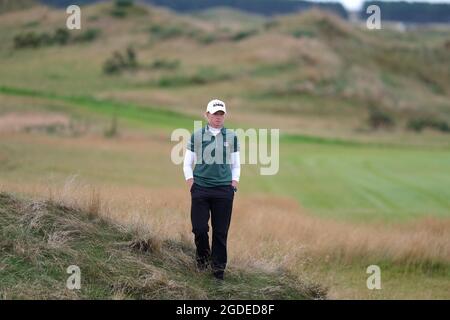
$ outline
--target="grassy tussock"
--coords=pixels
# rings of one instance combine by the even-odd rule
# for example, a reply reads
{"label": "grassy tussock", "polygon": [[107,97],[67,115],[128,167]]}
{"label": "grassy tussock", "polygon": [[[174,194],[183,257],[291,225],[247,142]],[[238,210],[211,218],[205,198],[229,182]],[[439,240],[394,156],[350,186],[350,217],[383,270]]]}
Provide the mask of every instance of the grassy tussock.
{"label": "grassy tussock", "polygon": [[[226,283],[222,285],[215,283],[210,274],[196,271],[193,260],[194,252],[192,245],[186,242],[163,238],[151,229],[144,226],[118,224],[104,214],[97,192],[93,191],[83,205],[83,209],[65,205],[60,200],[25,200],[0,192],[0,229],[1,233],[0,250],[1,254],[0,265],[2,276],[0,283],[0,297],[4,299],[141,299],[216,299],[239,298],[252,299],[283,299],[324,298],[327,291],[318,284],[303,281],[286,272],[270,273],[259,270],[243,270],[232,266]],[[65,287],[67,277],[66,268],[74,264],[80,267],[82,276],[82,290],[71,291]]]}

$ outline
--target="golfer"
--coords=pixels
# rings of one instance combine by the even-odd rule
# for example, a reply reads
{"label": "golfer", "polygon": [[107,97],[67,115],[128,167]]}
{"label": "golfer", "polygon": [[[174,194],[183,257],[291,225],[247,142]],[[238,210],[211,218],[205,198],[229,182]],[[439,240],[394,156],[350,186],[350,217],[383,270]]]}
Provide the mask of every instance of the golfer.
{"label": "golfer", "polygon": [[[207,125],[193,133],[188,143],[183,166],[184,175],[191,192],[191,219],[196,249],[196,261],[198,270],[205,270],[210,266],[216,279],[223,280],[227,261],[227,236],[230,224],[234,195],[237,190],[240,174],[239,142],[234,132],[225,128],[224,123],[226,112],[226,107],[223,101],[215,99],[208,102],[205,114]],[[210,250],[208,231],[209,227],[208,223],[211,216],[212,245]]]}

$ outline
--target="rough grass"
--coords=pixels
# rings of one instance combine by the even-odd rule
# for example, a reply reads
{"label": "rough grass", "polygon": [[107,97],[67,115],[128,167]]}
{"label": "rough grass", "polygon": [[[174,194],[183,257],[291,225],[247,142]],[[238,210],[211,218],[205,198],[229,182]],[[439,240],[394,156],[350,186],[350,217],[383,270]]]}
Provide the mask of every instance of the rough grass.
{"label": "rough grass", "polygon": [[[201,299],[285,299],[324,298],[327,292],[317,284],[306,284],[286,272],[271,273],[263,271],[239,270],[231,268],[225,283],[217,284],[209,273],[195,271],[192,245],[185,242],[166,240],[153,235],[151,231],[118,225],[98,215],[99,205],[95,200],[90,202],[89,210],[85,212],[56,202],[23,200],[6,193],[0,193],[0,228],[1,232],[0,249],[1,254],[0,267],[2,274],[0,281],[0,297],[4,299]],[[71,265],[78,265],[81,270],[81,290],[70,290],[65,287],[68,276],[66,269]]]}
{"label": "rough grass", "polygon": [[[266,277],[283,281],[268,291],[291,290],[282,279],[289,275],[300,281],[302,288],[313,291],[329,287],[332,298],[448,298],[446,278],[450,275],[449,220],[430,218],[395,224],[378,223],[374,224],[342,222],[315,217],[309,214],[294,201],[277,197],[247,196],[243,198],[236,198],[229,240],[229,276],[226,283],[233,286],[227,294],[229,298],[244,296],[233,294],[234,290],[248,293],[247,288],[253,293],[254,287],[246,281],[259,283]],[[185,258],[190,261],[179,268],[191,268],[193,251],[188,215],[189,202],[186,193],[176,189],[150,189],[127,186],[90,186],[71,179],[63,185],[7,185],[8,189],[31,195],[35,198],[47,198],[66,207],[74,207],[90,214],[91,218],[99,217],[125,225],[131,230],[137,230],[129,244],[136,249],[142,248],[157,252],[163,250],[168,242],[178,244]],[[377,293],[372,292],[365,287],[367,265],[380,265],[383,276],[383,290]],[[174,272],[187,282],[202,283],[201,288],[214,291],[208,277],[190,277],[190,272],[180,274]],[[58,232],[50,241],[57,243],[65,234]],[[169,262],[164,269],[177,270],[178,265],[172,266]]]}

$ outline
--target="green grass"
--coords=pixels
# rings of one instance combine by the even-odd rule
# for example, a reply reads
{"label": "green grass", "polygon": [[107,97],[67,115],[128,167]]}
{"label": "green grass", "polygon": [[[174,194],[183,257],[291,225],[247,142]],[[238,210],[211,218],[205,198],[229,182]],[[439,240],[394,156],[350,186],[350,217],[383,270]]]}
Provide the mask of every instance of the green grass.
{"label": "green grass", "polygon": [[418,148],[402,148],[362,145],[340,142],[315,143],[310,141],[300,142],[282,143],[280,151],[280,172],[274,176],[259,176],[256,167],[244,166],[242,189],[246,192],[257,189],[270,193],[294,197],[305,207],[315,214],[327,217],[347,220],[366,221],[380,220],[395,221],[427,216],[450,217],[450,189],[445,186],[450,185],[450,149],[425,150]]}
{"label": "green grass", "polygon": [[[296,199],[313,214],[343,220],[366,222],[377,220],[392,221],[402,221],[425,216],[449,217],[450,207],[450,193],[447,187],[450,183],[450,151],[443,149],[423,150],[419,148],[402,148],[357,145],[325,144],[306,142],[289,143],[282,142],[281,149],[280,168],[278,174],[273,176],[260,176],[257,165],[243,165],[240,191],[248,195],[260,192],[292,197]],[[1,164],[4,169],[1,175],[2,181],[15,181],[24,179],[29,183],[41,181],[50,175],[62,180],[75,173],[92,182],[120,185],[138,185],[150,187],[178,187],[182,176],[182,168],[171,163],[169,158],[171,146],[167,135],[167,142],[161,142],[156,155],[153,147],[140,151],[130,152],[119,147],[111,149],[99,149],[89,145],[64,144],[56,148],[63,141],[55,135],[53,144],[11,139],[0,143],[1,149],[7,153]]]}
{"label": "green grass", "polygon": [[[194,265],[194,251],[192,246],[184,243],[144,236],[137,230],[120,226],[99,217],[94,213],[85,212],[59,204],[46,201],[33,201],[21,199],[5,193],[0,193],[0,244],[2,275],[0,279],[0,298],[12,299],[109,299],[113,298],[140,299],[290,299],[321,298],[325,297],[326,291],[316,284],[306,284],[288,274],[272,274],[256,271],[231,270],[225,283],[221,285],[215,282],[209,272],[196,272]],[[81,289],[72,291],[66,288],[66,281],[69,276],[65,271],[69,265],[77,265],[81,271]],[[145,250],[137,249],[136,244],[149,243],[149,249]]]}
{"label": "green grass", "polygon": [[[314,214],[345,220],[364,221],[382,220],[395,221],[427,216],[449,217],[450,207],[450,172],[450,150],[443,148],[408,147],[397,144],[368,143],[301,135],[282,135],[280,143],[280,168],[278,174],[271,176],[260,176],[257,166],[244,165],[242,171],[243,180],[241,190],[245,193],[265,192],[293,197]],[[8,161],[9,171],[2,174],[3,179],[13,180],[18,177],[39,179],[50,171],[60,177],[78,173],[97,182],[121,183],[151,186],[178,186],[182,174],[181,169],[170,162],[170,150],[175,144],[170,144],[170,130],[178,127],[192,130],[192,119],[174,112],[156,108],[146,108],[131,104],[85,97],[58,95],[14,88],[0,87],[1,94],[36,97],[67,103],[74,108],[107,117],[116,114],[120,121],[127,120],[132,126],[146,128],[162,128],[167,134],[167,140],[161,144],[157,157],[151,150],[138,154],[119,151],[89,150],[90,146],[71,148],[64,147],[56,149],[50,145],[39,145],[6,141],[2,143],[3,150],[8,150]],[[33,157],[21,157],[25,152]],[[155,180],[146,177],[161,177]]]}
{"label": "green grass", "polygon": [[[15,96],[34,97],[43,98],[54,101],[58,101],[70,104],[74,108],[82,109],[91,113],[106,116],[116,116],[121,119],[129,120],[135,124],[137,123],[169,128],[186,127],[188,123],[193,121],[194,119],[180,113],[161,108],[149,107],[144,107],[131,103],[123,103],[115,101],[103,99],[99,99],[89,96],[65,95],[51,93],[34,90],[0,86],[0,93]],[[71,111],[66,109],[69,113]]]}
{"label": "green grass", "polygon": [[[439,270],[434,271],[430,268],[426,268],[413,270],[404,265],[398,266],[388,262],[376,261],[365,262],[360,261],[349,265],[324,264],[308,266],[304,271],[308,273],[316,274],[315,278],[320,278],[323,283],[330,287],[334,287],[345,288],[345,293],[338,291],[330,291],[330,299],[388,299],[429,299],[448,299],[448,290],[444,284],[450,275],[450,268],[447,266]],[[369,290],[365,284],[370,274],[365,273],[369,265],[376,265],[380,267],[381,273],[381,290]]]}
{"label": "green grass", "polygon": [[[12,139],[9,142],[1,139],[0,144],[2,157],[1,165],[3,169],[0,174],[0,181],[27,181],[27,183],[36,183],[51,177],[57,181],[63,181],[73,175],[79,175],[81,179],[94,183],[117,185],[131,185],[151,187],[169,187],[179,183],[179,173],[176,166],[167,160],[170,149],[152,144],[145,148],[131,152],[117,147],[123,142],[111,142],[113,146],[110,150],[90,144],[78,146],[72,138],[66,138],[67,145],[58,145],[63,142],[58,136],[52,136],[50,144]],[[166,151],[155,154],[154,148]],[[27,156],[22,155],[26,152]]]}

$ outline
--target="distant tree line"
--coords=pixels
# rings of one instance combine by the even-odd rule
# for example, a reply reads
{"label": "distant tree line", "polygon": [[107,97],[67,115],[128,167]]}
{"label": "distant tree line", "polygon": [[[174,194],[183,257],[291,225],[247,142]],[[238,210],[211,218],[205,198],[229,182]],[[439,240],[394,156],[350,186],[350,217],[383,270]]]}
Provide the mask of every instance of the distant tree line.
{"label": "distant tree line", "polygon": [[[344,18],[348,18],[348,13],[341,3],[337,2],[314,2],[299,0],[298,1],[292,0],[141,0],[141,1],[160,6],[168,7],[175,11],[186,12],[206,9],[221,6],[231,7],[240,10],[264,15],[285,14],[306,10],[315,7],[325,10],[331,11]],[[432,22],[445,23],[450,23],[450,4],[440,3],[412,2],[400,1],[401,2],[369,1],[365,1],[359,14],[360,18],[364,20],[368,17],[366,10],[369,5],[374,4],[379,6],[381,10],[381,19],[391,21],[400,21],[408,23],[428,23]],[[54,6],[65,7],[73,3],[73,0],[39,0],[43,3]],[[77,0],[76,3],[80,5],[96,2],[99,0]],[[133,2],[133,0],[118,0],[118,2]]]}
{"label": "distant tree line", "polygon": [[368,15],[365,10],[371,5],[376,5],[380,7],[381,15],[381,20],[394,21],[400,21],[408,23],[429,23],[433,22],[438,23],[450,23],[450,4],[436,3],[435,4],[422,2],[395,2],[373,1],[365,1],[359,16],[363,19],[367,19]]}
{"label": "distant tree line", "polygon": [[[248,12],[266,15],[285,14],[308,9],[312,7],[316,7],[333,12],[344,18],[348,18],[348,14],[344,7],[340,3],[327,2],[329,3],[315,3],[301,0],[297,1],[287,0],[142,0],[145,2],[160,6],[168,7],[176,11],[185,12],[200,10],[215,7],[230,7]],[[63,7],[73,4],[73,0],[39,0],[43,3],[54,6]],[[78,0],[77,3],[81,5],[87,3],[98,2],[98,0]]]}
{"label": "distant tree line", "polygon": [[147,2],[161,6],[165,6],[181,12],[206,9],[211,7],[226,6],[252,13],[256,13],[270,16],[276,14],[287,14],[308,9],[315,7],[334,12],[344,18],[348,18],[348,13],[340,2],[316,3],[307,1],[277,0],[144,0]]}

